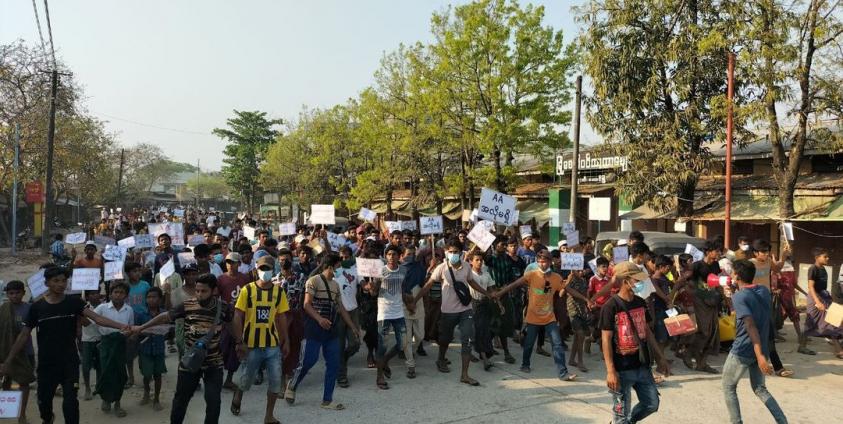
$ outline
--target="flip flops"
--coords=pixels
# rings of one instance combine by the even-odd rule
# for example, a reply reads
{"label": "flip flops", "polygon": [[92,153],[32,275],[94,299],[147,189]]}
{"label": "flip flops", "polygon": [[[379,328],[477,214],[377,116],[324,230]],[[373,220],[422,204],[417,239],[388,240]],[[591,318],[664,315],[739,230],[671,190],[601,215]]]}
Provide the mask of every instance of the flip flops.
{"label": "flip flops", "polygon": [[295,401],[295,391],[288,387],[285,392],[284,397],[285,401],[290,405],[293,405]]}
{"label": "flip flops", "polygon": [[468,377],[470,378],[462,379],[461,378],[460,382],[471,386],[475,386],[475,387],[480,385],[480,383],[472,378]]}
{"label": "flip flops", "polygon": [[337,411],[345,409],[344,405],[340,403],[328,402],[330,403],[322,403],[320,406],[321,408],[329,410],[333,410]]}

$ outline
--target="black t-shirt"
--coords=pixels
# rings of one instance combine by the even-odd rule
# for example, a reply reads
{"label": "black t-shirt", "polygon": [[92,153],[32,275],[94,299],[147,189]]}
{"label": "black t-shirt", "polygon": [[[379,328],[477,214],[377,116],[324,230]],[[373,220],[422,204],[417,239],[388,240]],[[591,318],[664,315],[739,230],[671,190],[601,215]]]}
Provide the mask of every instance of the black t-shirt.
{"label": "black t-shirt", "polygon": [[78,296],[66,296],[63,300],[56,304],[49,303],[43,298],[32,305],[24,323],[28,327],[37,329],[38,353],[38,362],[39,368],[43,366],[60,365],[70,361],[78,364],[79,360],[76,346],[77,328],[77,323],[86,307],[85,302]]}
{"label": "black t-shirt", "polygon": [[693,262],[692,270],[693,274],[692,279],[697,282],[706,282],[709,274],[713,274],[718,275],[722,272],[717,261],[713,262],[709,264],[704,261],[699,261],[694,263]]}
{"label": "black t-shirt", "polygon": [[625,371],[639,368],[643,366],[639,358],[639,345],[633,333],[633,328],[625,311],[618,303],[622,301],[634,321],[634,328],[638,330],[638,337],[644,345],[644,353],[648,355],[646,344],[646,331],[651,320],[645,301],[638,296],[634,296],[633,300],[628,302],[617,296],[612,296],[601,309],[600,318],[600,330],[613,331],[612,346],[614,367],[618,371]]}
{"label": "black t-shirt", "polygon": [[814,281],[814,288],[816,292],[825,291],[828,289],[828,275],[826,270],[824,267],[820,267],[813,265],[809,268],[808,275],[808,279]]}

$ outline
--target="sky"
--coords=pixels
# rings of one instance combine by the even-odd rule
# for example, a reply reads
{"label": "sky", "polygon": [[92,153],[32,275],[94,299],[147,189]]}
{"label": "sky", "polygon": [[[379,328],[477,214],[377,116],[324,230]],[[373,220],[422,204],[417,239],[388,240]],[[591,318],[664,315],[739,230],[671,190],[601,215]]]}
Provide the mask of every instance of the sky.
{"label": "sky", "polygon": [[[303,1],[230,1],[216,0],[168,1],[162,0],[128,1],[93,0],[83,1],[53,1],[49,3],[53,38],[57,56],[68,66],[84,90],[87,110],[105,122],[107,130],[116,133],[118,142],[127,147],[143,142],[157,144],[172,160],[193,163],[199,160],[202,170],[218,170],[222,165],[224,142],[210,133],[213,128],[222,127],[235,110],[265,110],[272,118],[295,119],[304,107],[329,107],[346,101],[373,83],[373,75],[383,54],[397,48],[400,43],[430,42],[429,24],[432,13],[466,1],[417,0]],[[32,0],[0,0],[0,43],[6,44],[20,39],[37,46],[39,38]],[[533,1],[546,7],[545,24],[562,30],[567,43],[578,33],[570,7],[579,0]],[[44,37],[48,38],[43,1],[36,1]],[[584,125],[583,143],[594,134]]]}

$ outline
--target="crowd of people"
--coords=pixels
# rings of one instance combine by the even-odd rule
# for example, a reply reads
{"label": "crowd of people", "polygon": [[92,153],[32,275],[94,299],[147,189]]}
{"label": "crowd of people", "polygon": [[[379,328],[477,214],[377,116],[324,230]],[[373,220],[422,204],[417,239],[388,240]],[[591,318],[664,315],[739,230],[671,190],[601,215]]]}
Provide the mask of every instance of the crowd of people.
{"label": "crowd of people", "polygon": [[[6,389],[14,382],[24,394],[20,423],[25,423],[29,384],[37,380],[37,403],[43,423],[54,422],[53,398],[60,389],[65,423],[79,423],[77,392],[81,364],[85,401],[99,395],[103,412],[126,417],[123,392],[138,382],[144,387],[141,404],[164,410],[161,394],[166,354],[178,355],[177,381],[170,409],[171,423],[182,423],[193,394],[204,383],[205,423],[219,422],[222,389],[233,391],[229,413],[240,415],[246,390],[266,383],[265,423],[278,423],[274,408],[279,397],[292,406],[299,386],[320,358],[326,363],[321,408],[340,411],[346,406],[334,399],[335,385],[347,389],[353,382],[347,361],[359,352],[376,372],[375,386],[388,391],[396,357],[404,362],[408,380],[417,377],[416,358],[434,350],[436,371],[447,374],[458,365],[459,384],[480,385],[471,375],[472,362],[489,372],[497,355],[508,365],[519,361],[510,350],[511,343],[521,344],[520,372],[531,373],[533,353],[552,358],[559,379],[574,385],[579,374],[589,372],[584,354],[599,348],[607,373],[606,384],[613,397],[614,423],[638,422],[659,409],[658,386],[671,375],[670,353],[692,371],[722,375],[723,392],[732,422],[741,422],[736,385],[748,372],[753,390],[780,424],[788,421],[764,383],[766,373],[789,378],[794,372],[784,367],[776,349],[784,319],[790,319],[797,331],[800,354],[815,355],[807,346],[809,336],[827,338],[841,360],[843,331],[823,319],[832,303],[842,303],[839,284],[827,276],[828,253],[816,248],[806,290],[800,288],[786,250],[777,261],[768,241],[740,239],[734,252],[716,238],[701,245],[702,259],[686,254],[667,256],[653,253],[637,230],[595,253],[593,239],[585,238],[575,245],[543,246],[537,234],[499,227],[493,244],[484,252],[468,239],[469,230],[456,228],[432,237],[411,230],[389,232],[384,225],[367,223],[329,230],[343,233],[345,243],[333,245],[324,226],[298,226],[296,234],[280,235],[274,226],[245,215],[226,220],[221,214],[189,209],[177,218],[170,211],[136,210],[126,214],[108,214],[88,233],[118,240],[149,232],[150,224],[168,223],[180,226],[183,232],[154,234],[154,249],[128,248],[121,279],[101,282],[100,290],[73,291],[67,280],[76,267],[106,269],[101,246],[87,241],[80,256],[58,237],[51,250],[55,258],[69,258],[68,266],[43,265],[46,294],[25,302],[25,283],[13,280],[5,286],[7,300],[0,308],[0,369]],[[358,275],[358,259],[382,259],[380,278]],[[696,329],[676,334],[665,322],[678,314],[688,314]],[[583,254],[583,269],[562,269],[562,257],[570,252]],[[807,313],[803,324],[794,299],[797,290],[807,294]],[[711,365],[709,357],[728,351],[727,361],[720,371]],[[627,245],[628,259],[614,260],[615,247]],[[459,336],[459,355],[449,357],[450,344]],[[37,350],[29,337],[37,328]],[[639,401],[632,407],[633,389]]]}

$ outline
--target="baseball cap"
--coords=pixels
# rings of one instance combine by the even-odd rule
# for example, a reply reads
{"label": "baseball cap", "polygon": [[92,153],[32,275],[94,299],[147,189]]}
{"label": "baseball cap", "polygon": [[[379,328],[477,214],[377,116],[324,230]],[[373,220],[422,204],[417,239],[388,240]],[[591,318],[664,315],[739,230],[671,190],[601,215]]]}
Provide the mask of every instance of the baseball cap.
{"label": "baseball cap", "polygon": [[290,246],[288,242],[280,242],[277,247],[278,247],[279,250],[284,249],[290,250]]}
{"label": "baseball cap", "polygon": [[639,281],[646,280],[648,277],[646,273],[642,271],[635,263],[629,261],[625,261],[615,266],[614,271],[615,276],[620,279],[629,278]]}
{"label": "baseball cap", "polygon": [[240,262],[241,260],[241,258],[239,254],[235,252],[231,252],[226,256],[225,261]]}
{"label": "baseball cap", "polygon": [[182,267],[182,272],[198,272],[198,265],[195,263],[188,263]]}
{"label": "baseball cap", "polygon": [[268,266],[274,269],[275,263],[275,259],[271,256],[264,256],[256,260],[256,268],[260,268],[262,266]]}

